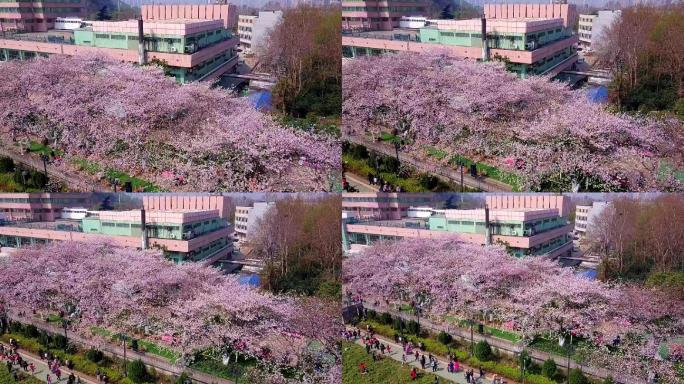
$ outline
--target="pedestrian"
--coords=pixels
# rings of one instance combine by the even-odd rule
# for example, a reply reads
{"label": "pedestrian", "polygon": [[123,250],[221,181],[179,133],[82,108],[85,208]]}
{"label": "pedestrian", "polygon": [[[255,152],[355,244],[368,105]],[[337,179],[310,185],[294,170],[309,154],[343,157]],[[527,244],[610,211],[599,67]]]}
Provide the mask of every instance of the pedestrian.
{"label": "pedestrian", "polygon": [[387,353],[390,354],[392,353],[391,348],[392,347],[388,344],[386,348],[387,349]]}
{"label": "pedestrian", "polygon": [[485,375],[485,373],[482,367],[483,366],[480,366],[479,371],[479,378],[482,379]]}
{"label": "pedestrian", "polygon": [[367,373],[367,369],[364,362],[361,362],[359,366],[360,372],[361,374],[365,375]]}
{"label": "pedestrian", "polygon": [[67,383],[70,384],[75,384],[75,377],[73,373],[73,372],[69,375]]}
{"label": "pedestrian", "polygon": [[436,372],[437,370],[438,362],[437,364],[437,359],[433,359],[432,364],[432,372]]}
{"label": "pedestrian", "polygon": [[402,352],[402,366],[406,364],[406,354]]}
{"label": "pedestrian", "polygon": [[438,376],[435,376],[434,384],[440,384],[440,381]]}
{"label": "pedestrian", "polygon": [[411,380],[415,380],[417,377],[417,372],[415,367],[413,367],[410,372],[410,374]]}
{"label": "pedestrian", "polygon": [[55,374],[57,378],[57,381],[61,380],[61,370],[58,368],[57,367]]}
{"label": "pedestrian", "polygon": [[46,378],[47,380],[47,384],[52,384],[52,378],[48,373]]}
{"label": "pedestrian", "polygon": [[425,355],[421,355],[421,361],[420,359],[421,366],[424,371],[426,363]]}
{"label": "pedestrian", "polygon": [[33,363],[29,364],[29,370],[30,370],[32,375],[35,374],[35,365],[36,364]]}
{"label": "pedestrian", "polygon": [[9,359],[6,363],[7,369],[9,374],[10,372],[11,374],[12,368],[12,363]]}
{"label": "pedestrian", "polygon": [[386,348],[384,344],[380,344],[380,350],[383,355],[384,355],[385,351]]}
{"label": "pedestrian", "polygon": [[414,356],[415,354],[415,360],[413,361],[418,361],[419,359],[419,354],[418,350],[415,350]]}
{"label": "pedestrian", "polygon": [[367,354],[371,353],[370,352],[370,350],[371,348],[369,343],[366,343],[365,346]]}
{"label": "pedestrian", "polygon": [[13,371],[12,374],[12,376],[15,382],[18,382],[19,381],[17,371]]}

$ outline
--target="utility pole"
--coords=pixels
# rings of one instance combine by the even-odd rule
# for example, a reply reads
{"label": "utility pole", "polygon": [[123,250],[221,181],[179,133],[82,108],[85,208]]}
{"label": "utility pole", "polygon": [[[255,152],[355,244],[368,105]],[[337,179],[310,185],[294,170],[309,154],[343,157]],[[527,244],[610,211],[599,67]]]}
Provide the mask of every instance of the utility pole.
{"label": "utility pole", "polygon": [[485,207],[485,245],[491,245],[491,234],[490,227],[489,212],[489,208],[486,204]]}

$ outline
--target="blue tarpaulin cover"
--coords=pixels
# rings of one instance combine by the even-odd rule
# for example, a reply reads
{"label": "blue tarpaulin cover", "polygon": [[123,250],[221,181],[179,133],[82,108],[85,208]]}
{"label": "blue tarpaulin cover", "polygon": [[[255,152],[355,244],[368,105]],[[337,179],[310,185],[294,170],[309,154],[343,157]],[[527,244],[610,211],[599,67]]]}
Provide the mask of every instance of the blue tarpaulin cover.
{"label": "blue tarpaulin cover", "polygon": [[579,272],[578,275],[590,279],[595,279],[597,278],[597,274],[596,270],[584,270],[586,271]]}
{"label": "blue tarpaulin cover", "polygon": [[587,96],[590,101],[594,103],[606,103],[608,100],[608,91],[607,87],[603,86],[599,86],[588,89]]}
{"label": "blue tarpaulin cover", "polygon": [[272,97],[271,92],[262,90],[252,92],[249,96],[249,99],[253,106],[258,110],[263,110],[267,111],[271,110],[272,104]]}
{"label": "blue tarpaulin cover", "polygon": [[258,275],[254,274],[250,274],[248,275],[243,275],[238,278],[238,282],[243,285],[248,285],[258,287],[260,284],[260,278]]}

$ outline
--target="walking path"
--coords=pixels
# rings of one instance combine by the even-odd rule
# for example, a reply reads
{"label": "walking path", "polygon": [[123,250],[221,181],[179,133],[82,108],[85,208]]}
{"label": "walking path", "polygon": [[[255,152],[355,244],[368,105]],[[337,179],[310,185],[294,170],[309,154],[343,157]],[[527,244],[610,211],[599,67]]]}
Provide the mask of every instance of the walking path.
{"label": "walking path", "polygon": [[[69,191],[100,191],[104,190],[104,186],[86,176],[73,173],[51,164],[47,164],[47,172],[49,177],[63,183]],[[0,156],[12,158],[15,162],[36,170],[42,172],[44,168],[43,162],[35,155],[22,153],[6,146],[0,146]]]}
{"label": "walking path", "polygon": [[348,171],[344,173],[344,174],[349,184],[358,190],[358,192],[379,192],[379,187],[371,185],[365,182],[362,177],[361,177]]}
{"label": "walking path", "polygon": [[[168,360],[156,355],[152,354],[137,352],[127,348],[125,352],[127,361],[131,361],[139,359],[147,366],[154,367],[157,371],[171,376],[175,375],[179,375],[183,372],[187,373],[193,380],[199,383],[214,384],[234,384],[231,380],[221,378],[199,371],[193,369],[170,363]],[[69,334],[68,338],[70,342],[90,348],[95,348],[100,350],[109,356],[113,356],[119,359],[123,359],[124,351],[122,347],[109,343],[102,345],[86,339],[75,334]],[[14,321],[20,322],[24,324],[32,324],[38,328],[49,332],[53,334],[62,334],[64,330],[53,325],[31,318],[18,316],[10,312],[9,318]]]}
{"label": "walking path", "polygon": [[[61,380],[58,381],[55,375],[51,373],[46,362],[42,360],[37,356],[20,349],[17,352],[24,360],[35,365],[35,372],[31,375],[47,384],[47,374],[51,375],[52,383],[66,383],[68,379],[69,375],[72,371],[75,376],[80,378],[82,383],[87,384],[97,384],[96,379],[80,372],[70,370],[64,366],[60,366],[61,374]],[[4,365],[5,361],[0,369],[5,369]],[[31,371],[29,370],[26,374],[31,374]],[[5,347],[9,348],[9,345],[5,344]],[[13,369],[22,369],[16,367]]]}
{"label": "walking path", "polygon": [[[473,369],[477,384],[491,384],[493,379],[493,374],[485,372],[485,378],[479,378],[479,367],[472,367],[464,365],[459,360],[459,372],[453,373],[448,372],[447,368],[449,362],[441,357],[433,355],[438,361],[437,371],[433,372],[431,367],[422,371],[432,373],[442,378],[458,384],[467,384],[465,377],[465,370],[469,369]],[[402,346],[380,335],[374,334],[374,336],[382,343],[391,347],[392,352],[383,354],[376,351],[380,356],[387,356],[401,363],[402,361]],[[409,367],[415,367],[420,370],[422,369],[419,361],[413,355],[409,356],[407,354],[406,363]],[[362,338],[358,338],[353,342],[361,346],[365,346]],[[516,382],[506,379],[505,383],[510,384]],[[427,360],[427,352],[426,355],[426,368],[428,364]],[[354,328],[347,327],[348,330],[354,330]],[[363,330],[362,334],[367,334]]]}
{"label": "walking path", "polygon": [[[400,161],[411,165],[420,171],[429,173],[453,184],[460,185],[461,181],[461,175],[460,171],[446,166],[439,165],[426,161],[420,160],[405,153],[399,152],[399,159]],[[467,171],[463,173],[463,185],[469,188],[487,192],[508,192],[512,191],[512,186],[494,179],[482,177],[474,178]],[[371,150],[382,154],[386,156],[395,157],[396,154],[394,149],[380,143],[376,143],[355,136],[343,135],[342,139],[358,145],[362,145]]]}
{"label": "walking path", "polygon": [[[528,349],[530,357],[540,364],[549,359],[555,360],[559,367],[567,370],[568,365],[570,369],[579,368],[586,374],[602,379],[610,376],[621,383],[634,384],[639,383],[632,377],[627,375],[623,375],[618,372],[611,372],[603,368],[580,364],[566,356],[562,356],[532,348]],[[372,306],[364,303],[364,307],[370,310],[374,310],[379,313],[386,312],[396,317],[400,317],[406,321],[415,320],[420,322],[421,328],[430,330],[437,333],[441,331],[445,331],[453,336],[465,341],[470,341],[470,331],[454,325],[444,324],[436,324],[423,317],[419,319],[414,315],[402,312]],[[489,335],[485,335],[474,332],[472,335],[474,343],[485,339],[491,346],[514,355],[524,349],[522,344]]]}

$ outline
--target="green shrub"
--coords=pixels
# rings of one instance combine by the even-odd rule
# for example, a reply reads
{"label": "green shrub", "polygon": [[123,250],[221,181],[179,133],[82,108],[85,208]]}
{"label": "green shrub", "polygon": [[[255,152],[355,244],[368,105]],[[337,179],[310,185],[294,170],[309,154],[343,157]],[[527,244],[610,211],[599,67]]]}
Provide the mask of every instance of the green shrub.
{"label": "green shrub", "polygon": [[613,380],[612,376],[610,376],[608,377],[603,380],[603,384],[614,384],[614,378]]}
{"label": "green shrub", "polygon": [[95,363],[101,362],[103,360],[104,356],[103,352],[100,351],[95,349],[89,349],[85,354],[86,358],[91,361]]}
{"label": "green shrub", "polygon": [[370,320],[375,320],[377,316],[377,312],[374,310],[367,310],[366,315],[366,317]]}
{"label": "green shrub", "polygon": [[409,320],[407,327],[408,331],[412,334],[419,335],[420,333],[420,326],[416,321],[412,320],[410,322]]}
{"label": "green shrub", "polygon": [[453,339],[453,337],[448,333],[444,331],[442,331],[438,334],[437,339],[438,341],[445,345],[447,345],[451,343]]}
{"label": "green shrub", "polygon": [[184,372],[176,379],[175,384],[185,384],[190,383],[190,378],[187,373]]}
{"label": "green shrub", "polygon": [[552,359],[548,359],[543,363],[542,368],[542,373],[545,377],[550,378],[556,377],[555,376],[557,372],[557,367],[556,362]]}
{"label": "green shrub", "polygon": [[132,339],[131,342],[131,349],[135,351],[138,351],[139,348],[138,341],[137,339]]}
{"label": "green shrub", "polygon": [[400,317],[395,317],[392,324],[393,329],[402,332],[406,327],[403,321]]}
{"label": "green shrub", "polygon": [[27,337],[31,338],[35,338],[39,336],[39,332],[36,326],[35,326],[31,324],[25,326],[23,334]]}
{"label": "green shrub", "polygon": [[573,368],[575,369],[570,370],[568,381],[569,384],[588,384],[588,380],[586,376],[583,374],[582,370],[578,368]]}
{"label": "green shrub", "polygon": [[0,172],[5,173],[13,172],[15,167],[15,165],[12,159],[7,157],[0,157]]}
{"label": "green shrub", "polygon": [[392,316],[388,313],[382,313],[379,320],[382,324],[388,325],[392,324]]}
{"label": "green shrub", "polygon": [[53,344],[55,348],[64,349],[67,347],[68,341],[66,337],[62,335],[56,335],[53,339]]}
{"label": "green shrub", "polygon": [[22,324],[17,322],[10,322],[9,327],[10,332],[14,333],[23,334],[23,329],[24,331]]}
{"label": "green shrub", "polygon": [[475,344],[474,350],[474,354],[476,358],[482,361],[487,361],[491,359],[492,355],[492,351],[490,346],[486,340],[483,340]]}
{"label": "green shrub", "polygon": [[146,367],[142,361],[139,359],[132,362],[128,364],[128,377],[135,383],[143,383],[147,381],[149,377],[149,374]]}

